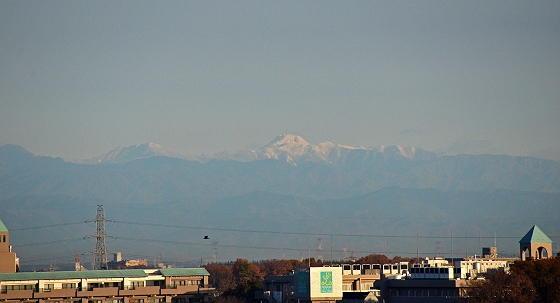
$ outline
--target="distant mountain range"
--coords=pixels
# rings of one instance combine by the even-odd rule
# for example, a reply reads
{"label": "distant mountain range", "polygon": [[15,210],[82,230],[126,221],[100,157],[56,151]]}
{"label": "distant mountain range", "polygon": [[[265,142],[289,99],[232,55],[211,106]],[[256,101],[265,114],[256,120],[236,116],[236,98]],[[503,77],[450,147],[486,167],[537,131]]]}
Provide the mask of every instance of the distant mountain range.
{"label": "distant mountain range", "polygon": [[[445,153],[430,152],[416,147],[403,147],[398,145],[367,147],[356,147],[344,145],[338,145],[331,142],[324,142],[314,146],[300,136],[289,134],[285,134],[276,137],[269,143],[258,149],[252,150],[223,151],[210,155],[191,155],[178,152],[169,149],[155,143],[148,143],[116,148],[107,153],[91,159],[69,159],[64,161],[80,164],[123,164],[131,161],[158,156],[189,160],[203,163],[213,159],[222,160],[233,160],[243,162],[248,162],[256,160],[272,159],[285,161],[293,165],[304,162],[324,163],[334,165],[343,165],[349,159],[357,157],[374,159],[378,158],[385,159],[405,158],[417,160],[428,160],[444,156],[457,156],[459,148],[453,146]],[[481,155],[477,151],[474,155]]]}
{"label": "distant mountain range", "polygon": [[[560,162],[537,158],[500,155],[441,155],[416,148],[395,146],[368,148],[337,145],[329,142],[313,145],[296,135],[282,135],[256,150],[217,153],[210,156],[190,156],[177,153],[153,143],[119,148],[94,159],[70,162],[57,158],[35,156],[20,146],[6,145],[0,147],[0,219],[10,228],[20,229],[11,239],[15,248],[20,243],[23,254],[33,255],[33,247],[25,248],[25,243],[33,243],[35,237],[42,239],[66,238],[79,232],[81,237],[87,235],[88,230],[61,228],[56,231],[25,229],[30,226],[46,226],[93,219],[96,205],[104,204],[113,219],[161,224],[157,226],[125,226],[117,230],[123,238],[144,237],[180,242],[163,224],[198,226],[208,231],[251,230],[257,234],[250,237],[233,235],[220,239],[220,244],[236,240],[231,246],[255,247],[256,243],[276,243],[285,247],[310,245],[308,237],[302,244],[299,238],[288,241],[282,231],[328,234],[374,233],[392,235],[420,232],[438,234],[451,225],[516,236],[521,236],[536,222],[544,230],[557,229],[552,236],[559,235],[554,219],[560,218]],[[158,254],[157,249],[131,243],[121,250]],[[87,248],[82,245],[65,249],[71,254]],[[45,250],[56,253],[56,245]],[[429,218],[430,222],[424,224],[419,218]],[[364,243],[352,243],[357,247],[368,246]],[[409,244],[398,252],[412,249]],[[273,230],[279,234],[258,233]]]}
{"label": "distant mountain range", "polygon": [[334,165],[343,164],[347,158],[360,155],[364,157],[377,158],[397,157],[422,159],[435,158],[437,154],[413,147],[389,146],[381,146],[368,148],[337,145],[331,142],[324,142],[317,145],[312,145],[300,136],[288,134],[284,134],[273,139],[270,143],[258,149],[254,150],[223,151],[212,155],[202,155],[196,156],[179,153],[154,143],[148,143],[124,147],[118,147],[105,154],[91,159],[79,160],[67,160],[65,161],[81,164],[123,164],[131,161],[158,156],[162,156],[195,161],[203,163],[213,159],[226,160],[233,160],[243,162],[268,159],[281,160],[294,165],[304,162],[324,163]]}
{"label": "distant mountain range", "polygon": [[72,162],[80,164],[123,164],[130,161],[160,156],[183,159],[196,159],[196,157],[189,156],[178,152],[173,151],[160,145],[153,143],[147,143],[124,147],[118,147],[102,155],[91,159],[81,160],[68,160],[68,162]]}
{"label": "distant mountain range", "polygon": [[[229,153],[219,153],[213,156],[192,158],[151,143],[116,149],[102,156],[79,163],[70,163],[57,158],[35,156],[19,146],[7,145],[0,147],[0,191],[5,196],[18,188],[28,194],[68,194],[108,199],[129,200],[132,196],[136,202],[165,201],[167,196],[206,196],[225,197],[259,190],[314,198],[344,198],[371,192],[387,187],[421,188],[432,188],[445,191],[456,190],[481,191],[491,189],[501,189],[555,193],[560,192],[560,162],[537,158],[500,155],[440,155],[417,148],[394,146],[369,148],[342,146],[328,142],[312,145],[299,136],[282,135],[259,149]],[[22,174],[34,176],[33,182],[15,182]]]}

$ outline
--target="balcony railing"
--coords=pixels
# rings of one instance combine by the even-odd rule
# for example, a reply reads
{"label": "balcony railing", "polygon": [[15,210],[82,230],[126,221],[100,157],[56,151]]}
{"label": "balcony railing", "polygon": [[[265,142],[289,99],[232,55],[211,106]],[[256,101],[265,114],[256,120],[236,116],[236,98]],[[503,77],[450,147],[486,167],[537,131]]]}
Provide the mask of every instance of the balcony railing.
{"label": "balcony railing", "polygon": [[23,301],[31,299],[66,298],[95,297],[141,296],[177,295],[185,294],[189,294],[193,295],[206,293],[209,294],[216,290],[209,285],[202,287],[199,285],[176,285],[156,286],[129,286],[125,289],[121,289],[117,286],[113,287],[94,287],[90,286],[84,288],[42,289],[13,290],[9,289],[3,289],[0,293],[0,302],[4,300],[14,300]]}
{"label": "balcony railing", "polygon": [[10,290],[2,291],[0,294],[0,300],[21,299],[33,298],[33,293],[34,291],[30,289],[26,290]]}
{"label": "balcony railing", "polygon": [[161,289],[161,294],[164,295],[182,294],[191,293],[198,293],[200,289],[203,289],[198,285],[166,285],[166,287]]}
{"label": "balcony railing", "polygon": [[119,290],[119,296],[143,295],[159,295],[160,293],[160,286],[134,286],[130,287],[126,287],[128,288],[126,289]]}
{"label": "balcony railing", "polygon": [[42,298],[63,297],[75,297],[77,293],[77,289],[73,288],[67,288],[63,289],[39,289],[39,291],[34,292],[33,295],[34,298]]}
{"label": "balcony railing", "polygon": [[119,291],[119,287],[89,287],[77,291],[77,296],[80,297],[85,297],[104,296],[118,296]]}

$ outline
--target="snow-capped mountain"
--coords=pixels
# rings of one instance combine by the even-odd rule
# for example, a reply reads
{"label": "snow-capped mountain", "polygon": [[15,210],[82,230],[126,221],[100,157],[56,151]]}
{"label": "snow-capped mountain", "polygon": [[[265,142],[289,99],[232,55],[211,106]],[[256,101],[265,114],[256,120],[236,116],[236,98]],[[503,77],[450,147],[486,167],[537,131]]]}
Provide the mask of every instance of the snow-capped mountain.
{"label": "snow-capped mountain", "polygon": [[193,157],[174,151],[154,143],[146,143],[124,147],[118,147],[105,154],[91,159],[79,161],[72,161],[74,162],[78,162],[82,164],[122,164],[130,161],[158,156],[162,156],[174,158],[187,159],[192,159]]}
{"label": "snow-capped mountain", "polygon": [[169,149],[154,143],[149,143],[117,148],[101,156],[91,159],[71,162],[83,164],[122,164],[130,161],[157,156],[185,159],[201,162],[206,162],[213,159],[232,160],[243,162],[270,159],[284,161],[292,165],[297,165],[304,162],[323,163],[332,165],[343,164],[354,161],[364,161],[388,159],[405,159],[424,160],[438,157],[435,153],[429,152],[413,147],[402,147],[397,145],[372,147],[368,148],[343,145],[338,145],[328,141],[314,145],[310,143],[300,136],[291,134],[283,134],[275,138],[267,144],[260,148],[252,150],[224,151],[208,156],[190,156]]}
{"label": "snow-capped mountain", "polygon": [[412,147],[402,147],[397,145],[389,146],[380,146],[367,148],[342,145],[338,145],[328,141],[315,145],[311,144],[303,138],[299,136],[290,134],[284,134],[275,138],[268,144],[256,150],[238,151],[230,153],[226,152],[222,152],[214,155],[213,158],[226,159],[230,159],[245,162],[254,160],[271,159],[276,159],[285,161],[293,165],[303,162],[312,162],[319,163],[324,162],[330,164],[340,164],[356,158],[385,159],[432,159],[438,156],[434,153],[428,152],[418,148]]}

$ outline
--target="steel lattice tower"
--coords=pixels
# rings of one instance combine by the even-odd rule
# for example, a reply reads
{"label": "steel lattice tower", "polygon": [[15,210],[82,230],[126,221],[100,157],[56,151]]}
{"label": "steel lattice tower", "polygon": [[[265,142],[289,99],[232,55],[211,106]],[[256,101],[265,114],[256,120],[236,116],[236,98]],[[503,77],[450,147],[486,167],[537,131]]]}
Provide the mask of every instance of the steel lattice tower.
{"label": "steel lattice tower", "polygon": [[108,267],[107,255],[108,253],[105,240],[106,236],[105,229],[105,222],[107,221],[104,214],[103,205],[97,205],[97,213],[95,221],[96,223],[96,246],[94,252],[94,269],[107,269]]}

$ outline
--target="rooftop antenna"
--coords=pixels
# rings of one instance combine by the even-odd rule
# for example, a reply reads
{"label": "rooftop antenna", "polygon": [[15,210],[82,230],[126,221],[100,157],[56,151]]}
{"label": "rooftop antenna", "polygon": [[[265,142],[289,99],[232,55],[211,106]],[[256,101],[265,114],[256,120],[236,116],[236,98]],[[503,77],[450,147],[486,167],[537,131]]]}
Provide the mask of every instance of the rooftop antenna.
{"label": "rooftop antenna", "polygon": [[97,214],[95,220],[89,220],[85,222],[96,222],[96,245],[95,249],[93,253],[94,257],[93,269],[96,270],[104,269],[108,269],[108,264],[107,257],[108,251],[106,245],[105,239],[107,236],[105,230],[105,222],[109,221],[114,222],[106,219],[104,213],[103,205],[97,205]]}

